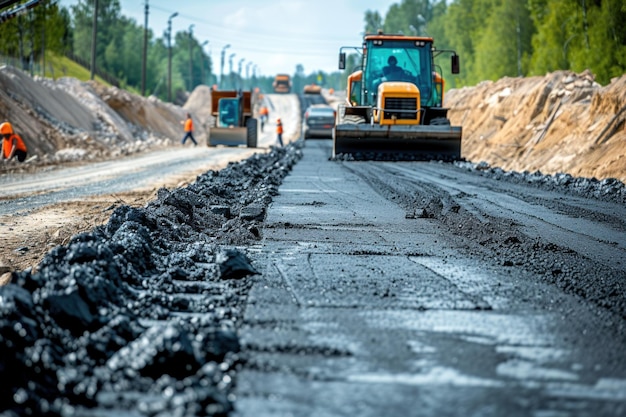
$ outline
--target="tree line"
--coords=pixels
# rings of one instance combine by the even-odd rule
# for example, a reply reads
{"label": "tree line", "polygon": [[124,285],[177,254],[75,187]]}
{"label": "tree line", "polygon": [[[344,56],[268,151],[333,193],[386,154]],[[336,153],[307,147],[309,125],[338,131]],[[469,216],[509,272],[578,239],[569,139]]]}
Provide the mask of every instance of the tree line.
{"label": "tree line", "polygon": [[[379,28],[388,33],[399,33],[433,37],[437,49],[454,49],[461,57],[461,74],[452,76],[446,61],[440,63],[448,87],[459,87],[504,77],[540,75],[557,70],[571,70],[579,72],[590,68],[599,83],[606,84],[613,77],[623,75],[626,67],[626,2],[621,0],[402,0],[390,7],[384,16],[374,11],[365,11],[363,33],[355,34],[355,44],[365,33],[375,33]],[[211,85],[220,83],[212,58],[203,51],[203,44],[190,32],[184,31],[158,37],[150,30],[121,14],[120,0],[99,0],[97,41],[95,47],[95,62],[98,69],[114,78],[121,87],[140,92],[144,86],[145,95],[155,95],[164,100],[168,98],[168,38],[171,43],[171,78],[174,101],[184,101],[184,94],[201,84]],[[68,10],[60,6],[58,0],[42,0],[39,5],[16,17],[1,23],[0,55],[15,58],[24,69],[44,74],[45,52],[72,56],[84,62],[91,61],[94,0],[80,0]],[[337,89],[345,88],[346,77],[358,64],[357,55],[351,55],[345,71],[305,73],[303,65],[297,65],[293,74],[294,90],[299,91],[306,84],[314,83]],[[245,80],[227,66],[223,88],[257,88],[270,93],[273,75]],[[147,33],[145,85],[142,84],[144,39]]]}
{"label": "tree line", "polygon": [[[168,45],[171,45],[171,79],[172,101],[184,104],[186,94],[199,85],[217,85],[224,89],[249,89],[257,87],[266,92],[272,92],[273,76],[246,77],[236,68],[231,71],[230,65],[225,65],[224,74],[218,74],[214,63],[210,56],[204,52],[202,43],[189,31],[182,31],[157,37],[152,30],[148,29],[122,14],[120,0],[98,0],[95,58],[96,74],[118,86],[146,95],[153,95],[168,101],[169,53]],[[81,0],[68,8],[61,7],[58,0],[43,0],[26,13],[1,23],[0,55],[11,58],[21,68],[34,74],[60,76],[50,72],[50,63],[46,66],[44,56],[51,53],[67,56],[88,67],[91,62],[94,0]],[[303,66],[297,65],[293,74],[294,92],[313,82],[339,86],[341,73],[332,74],[318,73],[305,74]],[[144,43],[147,36],[145,81],[143,76]]]}
{"label": "tree line", "polygon": [[374,33],[380,28],[389,33],[400,33],[433,37],[437,49],[454,49],[461,57],[461,74],[453,76],[448,73],[449,65],[441,65],[449,86],[459,87],[476,84],[484,80],[495,80],[507,76],[511,77],[541,75],[558,70],[569,70],[581,72],[589,68],[600,84],[608,84],[612,78],[623,75],[626,70],[626,1],[621,0],[421,0],[404,0],[391,6],[383,18],[379,13],[370,11],[365,12],[365,33]]}

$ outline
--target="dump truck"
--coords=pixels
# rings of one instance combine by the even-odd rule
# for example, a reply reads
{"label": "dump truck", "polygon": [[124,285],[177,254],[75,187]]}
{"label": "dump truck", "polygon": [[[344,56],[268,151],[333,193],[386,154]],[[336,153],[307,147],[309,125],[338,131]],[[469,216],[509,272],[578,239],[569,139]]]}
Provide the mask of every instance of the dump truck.
{"label": "dump truck", "polygon": [[291,77],[287,74],[277,74],[273,82],[273,89],[275,93],[286,94],[290,93],[292,84],[291,83]]}
{"label": "dump truck", "polygon": [[257,127],[258,123],[256,118],[253,117],[253,104],[251,91],[211,91],[211,110],[212,120],[211,125],[208,130],[208,146],[214,146],[218,145],[235,146],[245,145],[248,147],[257,147],[258,132]]}
{"label": "dump truck", "polygon": [[451,53],[451,70],[453,74],[459,73],[459,57],[453,50],[435,50],[433,38],[429,37],[386,34],[380,31],[376,34],[365,35],[362,47],[341,47],[339,57],[339,69],[346,69],[346,49],[353,49],[360,53],[360,68],[348,76],[346,102],[339,106],[336,125],[333,131],[333,157],[344,154],[349,154],[356,159],[425,160],[435,159],[448,160],[457,160],[461,158],[462,127],[452,126],[447,116],[448,109],[443,107],[444,81],[433,59],[442,53]]}
{"label": "dump truck", "polygon": [[303,91],[304,94],[316,95],[320,95],[322,90],[321,86],[317,85],[314,83],[310,84],[308,84],[304,86]]}

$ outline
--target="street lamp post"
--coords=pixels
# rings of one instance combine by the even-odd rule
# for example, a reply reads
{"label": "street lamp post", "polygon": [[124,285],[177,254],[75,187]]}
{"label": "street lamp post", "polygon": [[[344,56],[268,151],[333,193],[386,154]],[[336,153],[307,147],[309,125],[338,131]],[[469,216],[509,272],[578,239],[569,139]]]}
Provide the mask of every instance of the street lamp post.
{"label": "street lamp post", "polygon": [[231,47],[231,45],[229,43],[222,48],[221,55],[221,61],[220,76],[220,80],[219,85],[221,90],[223,87],[223,73],[225,57],[225,51],[226,49]]}
{"label": "street lamp post", "polygon": [[234,88],[233,74],[233,59],[236,54],[234,53],[232,53],[229,57],[229,77],[230,83],[229,87],[232,88]]}
{"label": "street lamp post", "polygon": [[208,84],[205,79],[204,62],[205,64],[204,53],[204,46],[208,44],[209,42],[210,41],[206,40],[201,44],[201,80],[200,84]]}
{"label": "street lamp post", "polygon": [[240,89],[244,86],[241,84],[243,84],[241,75],[242,69],[242,65],[245,60],[243,57],[239,62],[238,65],[238,82]]}
{"label": "street lamp post", "polygon": [[179,14],[176,12],[169,17],[168,22],[168,79],[168,102],[172,102],[171,81],[171,63],[172,59],[171,44],[171,33],[172,29],[171,27],[172,23],[172,19],[176,17]]}
{"label": "street lamp post", "polygon": [[252,86],[250,84],[250,77],[249,79],[250,68],[253,64],[254,65],[251,61],[246,64],[246,76],[247,84],[248,82],[250,89]]}
{"label": "street lamp post", "polygon": [[193,88],[193,50],[192,46],[193,40],[192,30],[194,26],[193,24],[189,26],[189,71],[190,69],[189,76],[189,90],[187,91],[191,92]]}

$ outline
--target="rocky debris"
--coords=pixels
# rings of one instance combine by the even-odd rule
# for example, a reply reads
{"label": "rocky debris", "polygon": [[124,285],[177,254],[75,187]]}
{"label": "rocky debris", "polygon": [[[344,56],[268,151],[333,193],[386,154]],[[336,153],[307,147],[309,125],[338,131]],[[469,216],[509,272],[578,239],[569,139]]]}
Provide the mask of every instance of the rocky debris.
{"label": "rocky debris", "polygon": [[626,118],[626,76],[615,79],[607,86],[600,86],[588,70],[579,74],[569,71],[558,71],[542,77],[504,78],[494,82],[486,81],[475,86],[452,90],[445,95],[446,106],[450,108],[449,115],[452,124],[463,126],[463,140],[462,149],[464,158],[473,162],[483,161],[507,171],[539,171],[550,174],[567,173],[573,176],[603,179],[612,177],[626,182],[626,152],[623,143],[626,137],[624,126]]}
{"label": "rocky debris", "polygon": [[224,170],[207,172],[186,188],[159,191],[157,198],[142,208],[118,207],[105,225],[73,237],[67,245],[56,247],[46,255],[36,271],[13,272],[12,283],[0,288],[0,368],[5,376],[0,383],[0,415],[97,415],[97,410],[113,414],[132,411],[134,415],[159,416],[223,416],[232,410],[233,399],[232,391],[238,365],[241,361],[237,328],[241,320],[251,275],[258,274],[240,247],[260,239],[259,216],[240,216],[229,219],[211,208],[227,206],[235,214],[248,207],[263,208],[270,203],[283,179],[301,156],[300,144],[296,143],[228,165]]}
{"label": "rocky debris", "polygon": [[531,172],[527,171],[522,172],[510,171],[506,171],[500,168],[492,167],[485,160],[478,163],[473,163],[465,161],[456,161],[455,165],[468,170],[473,171],[498,180],[504,180],[516,183],[528,184],[548,190],[557,190],[561,192],[567,192],[590,199],[596,198],[626,204],[626,184],[615,178],[607,178],[600,180],[596,178],[575,177],[566,173],[556,173],[552,175],[544,174],[540,171]]}

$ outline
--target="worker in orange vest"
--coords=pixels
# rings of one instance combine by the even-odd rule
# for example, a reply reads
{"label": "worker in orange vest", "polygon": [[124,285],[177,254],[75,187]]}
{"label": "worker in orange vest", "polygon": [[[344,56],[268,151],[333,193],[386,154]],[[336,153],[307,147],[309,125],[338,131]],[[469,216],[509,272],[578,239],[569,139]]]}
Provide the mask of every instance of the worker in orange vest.
{"label": "worker in orange vest", "polygon": [[283,130],[283,126],[280,118],[278,118],[276,124],[276,126],[277,140],[281,147],[284,146],[282,139]]}
{"label": "worker in orange vest", "polygon": [[261,125],[261,131],[263,131],[265,123],[267,122],[269,115],[269,108],[268,110],[267,106],[264,105],[260,108],[259,112]]}
{"label": "worker in orange vest", "polygon": [[14,132],[11,123],[5,122],[0,125],[0,133],[3,137],[2,148],[2,159],[7,161],[16,156],[19,162],[24,162],[27,156],[27,149],[21,137]]}
{"label": "worker in orange vest", "polygon": [[188,112],[187,115],[187,119],[181,122],[184,126],[185,135],[182,140],[182,144],[184,145],[188,137],[191,139],[195,146],[197,146],[197,142],[193,136],[193,122],[190,114]]}

